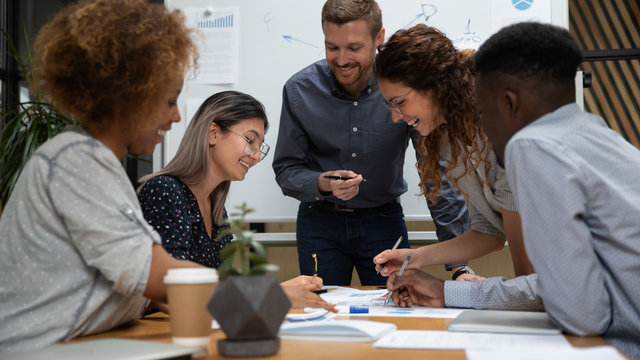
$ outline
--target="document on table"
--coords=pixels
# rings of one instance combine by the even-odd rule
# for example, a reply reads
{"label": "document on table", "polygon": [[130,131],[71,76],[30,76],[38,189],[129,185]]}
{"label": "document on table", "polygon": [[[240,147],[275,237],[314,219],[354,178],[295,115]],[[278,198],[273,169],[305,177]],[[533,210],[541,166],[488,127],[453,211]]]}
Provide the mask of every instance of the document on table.
{"label": "document on table", "polygon": [[586,348],[555,349],[547,348],[538,349],[528,348],[501,350],[466,350],[466,360],[510,360],[514,359],[525,360],[553,359],[572,360],[600,360],[604,359],[611,360],[621,360],[625,359],[614,347],[610,346],[598,346],[600,347]]}
{"label": "document on table", "polygon": [[564,349],[571,349],[570,345],[564,336],[560,335],[497,334],[493,333],[468,333],[441,331],[403,330],[399,330],[383,337],[373,344],[375,348],[416,349],[433,349],[466,350],[470,349],[503,350],[522,348],[526,348],[539,350],[550,348],[557,350]]}
{"label": "document on table", "polygon": [[339,287],[320,295],[325,301],[333,304],[350,306],[355,305],[362,305],[370,307],[368,313],[350,314],[348,316],[382,316],[405,317],[447,318],[455,318],[465,309],[432,308],[417,306],[410,308],[401,308],[392,303],[384,305],[384,296],[388,291],[384,289],[378,290],[362,290],[344,287]]}
{"label": "document on table", "polygon": [[355,342],[370,342],[378,339],[382,336],[393,332],[397,329],[395,324],[381,322],[362,320],[330,320],[328,321],[320,321],[286,322],[281,325],[279,332],[280,337],[284,339],[322,341]]}

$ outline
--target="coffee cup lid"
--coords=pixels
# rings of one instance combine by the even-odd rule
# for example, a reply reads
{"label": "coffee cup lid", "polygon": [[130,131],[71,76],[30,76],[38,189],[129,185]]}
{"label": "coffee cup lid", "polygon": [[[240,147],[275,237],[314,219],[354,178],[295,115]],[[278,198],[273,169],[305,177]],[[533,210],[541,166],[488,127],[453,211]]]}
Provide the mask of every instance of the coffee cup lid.
{"label": "coffee cup lid", "polygon": [[216,269],[208,268],[176,268],[172,269],[169,269],[164,278],[164,284],[186,284],[209,283],[218,281],[218,273]]}

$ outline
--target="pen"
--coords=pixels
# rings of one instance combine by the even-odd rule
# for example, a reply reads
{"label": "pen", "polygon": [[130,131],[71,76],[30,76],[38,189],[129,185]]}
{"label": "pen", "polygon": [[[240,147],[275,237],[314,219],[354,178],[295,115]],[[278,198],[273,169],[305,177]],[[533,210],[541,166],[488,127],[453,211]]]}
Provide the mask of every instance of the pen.
{"label": "pen", "polygon": [[[398,277],[402,276],[403,273],[407,266],[410,259],[410,256],[407,256],[400,269],[398,273]],[[387,298],[385,301],[385,305],[390,301],[392,294],[391,290],[387,296]]]}
{"label": "pen", "polygon": [[[391,250],[393,250],[392,251],[397,249],[403,238],[403,236],[400,236],[394,245]],[[376,272],[378,273],[376,274],[380,274],[380,272],[384,266],[384,264],[381,264]]]}
{"label": "pen", "polygon": [[[350,180],[354,178],[341,176],[324,174],[323,173],[322,177],[327,179],[336,180]],[[366,179],[363,179],[363,181],[366,181]]]}

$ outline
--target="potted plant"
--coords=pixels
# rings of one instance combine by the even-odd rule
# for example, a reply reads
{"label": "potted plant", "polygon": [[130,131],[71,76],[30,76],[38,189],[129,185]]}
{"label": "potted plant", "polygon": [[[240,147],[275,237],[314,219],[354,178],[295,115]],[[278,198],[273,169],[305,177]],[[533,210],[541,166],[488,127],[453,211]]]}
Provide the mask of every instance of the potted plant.
{"label": "potted plant", "polygon": [[[22,169],[36,148],[46,141],[60,132],[68,125],[77,123],[73,119],[60,113],[53,105],[44,100],[36,86],[32,86],[32,100],[18,103],[13,109],[2,115],[2,120],[5,124],[0,134],[0,208],[6,203]],[[12,55],[30,85],[33,85],[33,76],[31,72],[32,59],[28,39],[25,31],[25,39],[27,39],[27,65],[23,62],[15,45],[6,32],[2,30],[2,35],[6,38]]]}
{"label": "potted plant", "polygon": [[221,232],[220,237],[231,234],[236,238],[221,251],[223,261],[218,270],[221,278],[221,282],[208,304],[208,310],[217,321],[227,337],[218,341],[218,352],[222,355],[232,357],[267,356],[275,354],[280,349],[280,340],[277,334],[291,303],[274,277],[265,273],[279,268],[275,265],[267,263],[265,249],[261,244],[253,239],[254,232],[248,229],[245,220],[246,214],[252,212],[245,203],[241,205],[239,217],[228,220],[229,228]]}

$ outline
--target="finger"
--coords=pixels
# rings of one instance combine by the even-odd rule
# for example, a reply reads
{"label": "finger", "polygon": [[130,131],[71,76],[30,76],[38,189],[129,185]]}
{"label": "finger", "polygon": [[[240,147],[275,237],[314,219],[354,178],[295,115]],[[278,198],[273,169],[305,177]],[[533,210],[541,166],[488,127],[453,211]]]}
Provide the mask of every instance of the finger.
{"label": "finger", "polygon": [[[387,280],[387,289],[390,291],[394,289],[394,282],[397,276],[398,275],[394,272],[388,275],[389,276]],[[383,269],[381,272],[381,273],[386,270],[387,269]]]}
{"label": "finger", "polygon": [[390,252],[390,250],[384,250],[373,258],[373,262],[378,265],[386,263],[388,261],[387,257]]}

